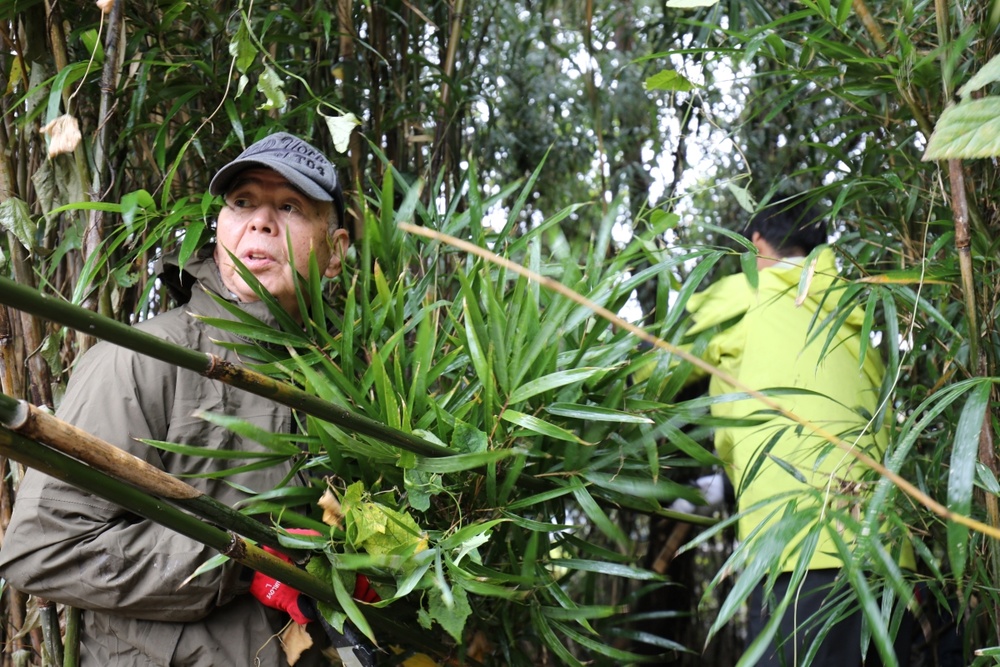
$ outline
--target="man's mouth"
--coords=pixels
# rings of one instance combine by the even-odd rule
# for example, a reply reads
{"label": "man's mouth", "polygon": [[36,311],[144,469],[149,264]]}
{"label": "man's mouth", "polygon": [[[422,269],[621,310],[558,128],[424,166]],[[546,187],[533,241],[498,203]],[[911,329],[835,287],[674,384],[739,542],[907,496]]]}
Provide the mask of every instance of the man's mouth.
{"label": "man's mouth", "polygon": [[255,250],[245,252],[244,256],[245,258],[253,261],[266,260],[271,260],[274,258],[268,253],[263,251]]}

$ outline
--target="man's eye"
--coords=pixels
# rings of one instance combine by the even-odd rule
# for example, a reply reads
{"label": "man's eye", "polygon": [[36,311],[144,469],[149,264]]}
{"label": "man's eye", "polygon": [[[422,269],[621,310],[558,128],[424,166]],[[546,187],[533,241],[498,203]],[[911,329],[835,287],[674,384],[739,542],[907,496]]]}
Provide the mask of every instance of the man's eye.
{"label": "man's eye", "polygon": [[280,208],[282,212],[291,213],[295,213],[299,210],[296,206],[292,204],[286,203],[281,206]]}
{"label": "man's eye", "polygon": [[235,208],[245,208],[251,205],[249,200],[245,198],[234,198],[230,204]]}

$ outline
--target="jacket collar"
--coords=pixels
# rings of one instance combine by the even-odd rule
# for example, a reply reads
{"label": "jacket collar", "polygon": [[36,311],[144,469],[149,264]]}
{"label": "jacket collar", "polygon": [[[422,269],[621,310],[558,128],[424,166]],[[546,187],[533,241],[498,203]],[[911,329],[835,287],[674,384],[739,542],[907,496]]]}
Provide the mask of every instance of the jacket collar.
{"label": "jacket collar", "polygon": [[278,323],[264,302],[241,302],[223,283],[219,269],[214,258],[215,244],[208,244],[202,248],[181,267],[179,263],[179,251],[172,251],[158,259],[153,269],[160,279],[170,290],[173,296],[182,304],[189,304],[188,308],[196,314],[229,319],[234,319],[232,315],[218,304],[210,295],[214,295],[236,305],[245,312],[269,326],[278,328]]}

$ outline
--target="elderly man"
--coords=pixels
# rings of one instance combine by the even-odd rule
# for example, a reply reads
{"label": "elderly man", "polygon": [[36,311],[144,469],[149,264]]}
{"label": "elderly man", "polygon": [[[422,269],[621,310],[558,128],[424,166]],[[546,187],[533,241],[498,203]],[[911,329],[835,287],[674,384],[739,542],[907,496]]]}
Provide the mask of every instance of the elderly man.
{"label": "elderly man", "polygon": [[[13,516],[0,551],[0,575],[19,590],[84,609],[81,655],[82,666],[171,665],[197,666],[286,664],[284,654],[274,637],[290,620],[307,621],[294,604],[297,595],[266,599],[274,584],[232,562],[194,577],[198,568],[215,555],[210,548],[40,473],[29,471],[20,487]],[[338,275],[350,239],[342,225],[343,198],[334,167],[320,151],[293,135],[278,133],[258,141],[218,172],[210,184],[210,193],[224,197],[217,224],[217,245],[206,247],[182,268],[169,255],[161,263],[161,279],[191,299],[186,305],[136,325],[168,341],[238,362],[237,354],[216,343],[240,342],[238,338],[195,317],[233,318],[213,297],[221,297],[275,327],[275,318],[237,269],[234,256],[294,319],[301,319],[295,283],[314,260],[329,279]],[[140,439],[174,442],[215,450],[264,451],[259,444],[193,416],[198,411],[225,412],[271,432],[290,432],[293,418],[287,407],[115,346],[100,342],[79,360],[57,415],[170,473],[180,475],[203,492],[231,506],[248,497],[245,489],[258,494],[286,482],[292,463],[215,478],[203,476],[227,465],[226,459],[185,456],[147,447]],[[324,638],[309,625],[316,642],[297,664],[319,664]]]}

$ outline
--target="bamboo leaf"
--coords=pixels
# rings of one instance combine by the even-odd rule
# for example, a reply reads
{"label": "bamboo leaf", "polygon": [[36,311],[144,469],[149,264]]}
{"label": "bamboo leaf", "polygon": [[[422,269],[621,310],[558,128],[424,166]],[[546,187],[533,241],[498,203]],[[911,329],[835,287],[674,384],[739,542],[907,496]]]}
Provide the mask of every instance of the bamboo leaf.
{"label": "bamboo leaf", "polygon": [[623,564],[598,561],[575,559],[552,559],[551,564],[556,567],[563,567],[575,571],[584,571],[631,579],[641,581],[667,581],[668,577],[643,568]]}
{"label": "bamboo leaf", "polygon": [[164,451],[187,456],[216,459],[230,459],[234,460],[251,459],[273,459],[275,455],[269,452],[255,452],[213,449],[211,448],[173,443],[149,439],[139,439],[140,442]]}
{"label": "bamboo leaf", "polygon": [[426,472],[437,473],[451,473],[480,468],[486,465],[514,456],[525,455],[525,452],[515,449],[500,449],[491,451],[430,458],[417,456],[416,469]]}
{"label": "bamboo leaf", "polygon": [[553,403],[545,406],[545,411],[554,415],[587,421],[642,424],[653,424],[653,420],[647,417],[600,406],[565,403]]}
{"label": "bamboo leaf", "polygon": [[294,434],[280,433],[275,433],[259,427],[245,420],[223,413],[204,411],[197,411],[194,416],[216,425],[221,426],[232,432],[262,445],[275,454],[282,455],[292,455],[299,454],[303,451],[295,444],[301,437]]}
{"label": "bamboo leaf", "polygon": [[661,71],[645,79],[645,86],[647,91],[681,91],[686,92],[694,89],[694,84],[681,74],[674,70],[661,70]]}
{"label": "bamboo leaf", "polygon": [[491,377],[488,370],[489,366],[485,350],[479,337],[477,323],[482,322],[481,314],[477,309],[473,313],[473,309],[476,305],[467,295],[462,301],[462,306],[465,324],[465,337],[466,347],[472,364],[481,383],[491,382]]}
{"label": "bamboo leaf", "polygon": [[707,7],[711,7],[717,5],[720,0],[668,0],[667,7],[682,9],[690,9]]}
{"label": "bamboo leaf", "polygon": [[[967,516],[970,512],[975,478],[975,464],[978,458],[980,435],[989,402],[991,383],[987,381],[981,381],[969,394],[957,424],[948,477],[948,509],[953,512]],[[948,540],[948,552],[951,565],[959,579],[963,576],[968,556],[969,527],[950,521],[947,526]]]}
{"label": "bamboo leaf", "polygon": [[540,634],[543,641],[563,663],[572,667],[583,667],[583,663],[573,656],[564,645],[561,639],[553,630],[548,619],[542,614],[539,606],[533,605],[530,610],[533,629]]}
{"label": "bamboo leaf", "polygon": [[571,487],[575,498],[586,515],[602,533],[624,548],[628,544],[628,540],[621,528],[609,518],[590,493],[583,485],[578,478],[571,481]]}
{"label": "bamboo leaf", "polygon": [[676,483],[666,479],[654,480],[643,478],[630,477],[622,474],[611,474],[592,471],[584,473],[584,478],[598,486],[631,496],[661,500],[673,500],[679,498],[684,498],[695,503],[703,503],[699,493],[694,489],[686,485]]}
{"label": "bamboo leaf", "polygon": [[544,421],[536,417],[513,410],[508,409],[503,411],[501,415],[501,419],[517,425],[525,429],[541,435],[553,438],[560,440],[582,444],[588,444],[572,433],[562,428]]}

